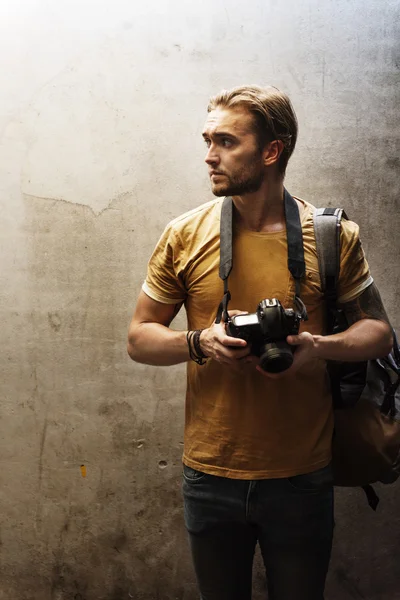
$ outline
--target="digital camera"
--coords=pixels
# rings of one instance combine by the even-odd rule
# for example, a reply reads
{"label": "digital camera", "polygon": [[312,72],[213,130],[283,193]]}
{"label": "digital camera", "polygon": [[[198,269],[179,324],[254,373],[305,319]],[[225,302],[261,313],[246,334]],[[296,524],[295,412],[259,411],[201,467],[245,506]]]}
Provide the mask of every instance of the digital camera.
{"label": "digital camera", "polygon": [[293,361],[294,348],[286,342],[286,336],[298,334],[302,316],[292,309],[284,309],[278,299],[265,299],[260,302],[255,313],[232,316],[227,323],[226,331],[229,336],[246,340],[251,347],[251,354],[260,357],[260,366],[265,372],[278,373],[289,368]]}

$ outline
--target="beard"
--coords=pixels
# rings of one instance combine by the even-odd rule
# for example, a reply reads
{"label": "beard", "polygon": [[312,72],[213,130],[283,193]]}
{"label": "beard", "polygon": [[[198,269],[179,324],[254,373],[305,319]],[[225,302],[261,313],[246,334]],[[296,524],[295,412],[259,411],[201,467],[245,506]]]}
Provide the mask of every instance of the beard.
{"label": "beard", "polygon": [[223,181],[219,182],[214,182],[211,180],[212,193],[217,197],[226,196],[240,196],[256,192],[260,189],[264,179],[264,170],[261,165],[254,161],[253,163],[242,168],[240,172],[230,175],[223,173],[224,177]]}

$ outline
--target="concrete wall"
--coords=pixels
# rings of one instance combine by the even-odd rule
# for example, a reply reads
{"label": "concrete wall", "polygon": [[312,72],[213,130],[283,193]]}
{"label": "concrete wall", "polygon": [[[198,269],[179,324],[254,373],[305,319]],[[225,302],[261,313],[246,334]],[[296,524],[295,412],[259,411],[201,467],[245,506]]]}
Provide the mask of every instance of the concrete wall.
{"label": "concrete wall", "polygon": [[[203,160],[204,148],[200,135],[208,96],[222,88],[243,83],[271,83],[290,93],[300,121],[300,137],[286,183],[291,191],[319,205],[341,205],[360,223],[364,246],[393,323],[399,328],[399,107],[400,93],[399,4],[397,0],[287,0],[165,1],[75,0],[65,3],[42,0],[0,3],[0,193],[1,395],[2,413],[0,439],[2,467],[0,476],[1,554],[0,600],[83,600],[168,599],[191,600],[197,598],[182,521],[180,486],[183,417],[184,367],[154,368],[132,364],[125,352],[126,331],[151,251],[168,219],[211,198]],[[336,539],[327,599],[393,600],[400,597],[399,556],[399,485],[381,490],[381,509],[374,515],[358,492],[338,491]],[[254,579],[257,600],[264,596],[259,562]]]}

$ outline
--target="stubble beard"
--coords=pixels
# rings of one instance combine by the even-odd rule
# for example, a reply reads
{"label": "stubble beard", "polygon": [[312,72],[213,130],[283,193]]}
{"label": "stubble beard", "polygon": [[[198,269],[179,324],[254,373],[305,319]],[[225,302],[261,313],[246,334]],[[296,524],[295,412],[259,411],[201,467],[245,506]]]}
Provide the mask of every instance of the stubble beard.
{"label": "stubble beard", "polygon": [[251,173],[249,173],[249,168],[243,168],[241,172],[234,176],[229,176],[225,174],[225,182],[215,183],[211,182],[212,192],[216,197],[227,196],[240,196],[256,192],[260,189],[264,179],[264,171],[261,166],[253,167]]}

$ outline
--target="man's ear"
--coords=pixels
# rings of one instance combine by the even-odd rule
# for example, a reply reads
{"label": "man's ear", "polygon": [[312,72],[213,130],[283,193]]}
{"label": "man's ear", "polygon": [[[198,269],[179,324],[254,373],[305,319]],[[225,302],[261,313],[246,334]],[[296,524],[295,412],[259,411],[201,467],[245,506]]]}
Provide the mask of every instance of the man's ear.
{"label": "man's ear", "polygon": [[264,161],[264,166],[269,166],[278,162],[279,158],[282,153],[284,146],[282,140],[274,140],[269,142],[265,148],[263,153]]}

